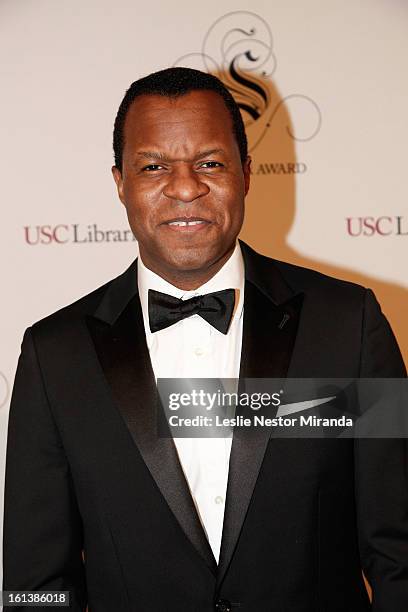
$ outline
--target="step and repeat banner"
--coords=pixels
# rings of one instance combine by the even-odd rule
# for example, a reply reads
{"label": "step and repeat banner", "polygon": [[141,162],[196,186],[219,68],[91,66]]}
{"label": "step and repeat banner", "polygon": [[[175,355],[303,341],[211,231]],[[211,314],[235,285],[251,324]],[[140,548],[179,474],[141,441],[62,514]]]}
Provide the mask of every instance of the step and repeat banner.
{"label": "step and repeat banner", "polygon": [[231,90],[242,110],[247,129],[253,165],[242,238],[260,252],[373,288],[391,323],[407,362],[408,352],[407,286],[408,192],[406,173],[408,86],[408,4],[400,0],[361,0],[357,3],[340,0],[253,0],[249,11],[242,2],[207,0],[204,5],[188,1],[143,3],[132,0],[0,0],[1,99],[0,104],[2,221],[0,227],[2,306],[0,356],[0,473],[3,480],[8,410],[11,390],[23,332],[31,323],[99,286],[125,269],[138,252],[111,176],[113,122],[119,104],[130,83],[143,75],[173,65],[195,67],[218,75]]}

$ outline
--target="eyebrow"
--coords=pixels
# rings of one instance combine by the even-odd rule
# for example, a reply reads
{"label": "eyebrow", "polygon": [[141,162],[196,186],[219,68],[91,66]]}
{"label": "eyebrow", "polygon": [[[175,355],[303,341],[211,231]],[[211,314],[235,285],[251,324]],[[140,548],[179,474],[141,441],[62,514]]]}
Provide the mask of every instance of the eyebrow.
{"label": "eyebrow", "polygon": [[138,151],[136,156],[148,159],[154,159],[169,163],[177,161],[190,161],[194,162],[209,156],[216,154],[225,154],[225,150],[218,148],[215,148],[207,150],[201,151],[190,160],[182,159],[172,159],[162,153],[158,151],[155,152],[151,151]]}

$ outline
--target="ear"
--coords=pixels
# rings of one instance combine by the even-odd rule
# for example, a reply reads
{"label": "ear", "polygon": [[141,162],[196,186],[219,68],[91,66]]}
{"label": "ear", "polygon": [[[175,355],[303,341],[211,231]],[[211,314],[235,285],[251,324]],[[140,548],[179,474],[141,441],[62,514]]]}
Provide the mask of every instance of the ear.
{"label": "ear", "polygon": [[120,170],[120,169],[115,166],[113,166],[111,170],[112,170],[112,174],[115,182],[116,184],[118,195],[121,202],[125,205],[124,195],[123,190],[123,181],[122,174]]}
{"label": "ear", "polygon": [[248,156],[243,164],[244,181],[245,189],[245,196],[248,193],[250,185],[251,165],[252,160],[250,156]]}

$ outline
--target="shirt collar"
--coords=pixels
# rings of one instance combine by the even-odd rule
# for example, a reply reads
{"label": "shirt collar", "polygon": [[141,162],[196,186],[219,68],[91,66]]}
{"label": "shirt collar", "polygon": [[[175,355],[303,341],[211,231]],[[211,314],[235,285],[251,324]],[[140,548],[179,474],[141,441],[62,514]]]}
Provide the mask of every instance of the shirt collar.
{"label": "shirt collar", "polygon": [[155,273],[145,266],[139,254],[137,261],[137,274],[139,295],[143,314],[145,330],[147,339],[151,336],[148,313],[148,290],[151,289],[165,293],[181,299],[188,299],[196,295],[201,295],[230,288],[234,288],[236,291],[235,307],[231,323],[230,328],[241,318],[243,310],[245,277],[244,262],[238,240],[234,250],[230,257],[219,271],[208,281],[193,291],[186,291],[176,287]]}

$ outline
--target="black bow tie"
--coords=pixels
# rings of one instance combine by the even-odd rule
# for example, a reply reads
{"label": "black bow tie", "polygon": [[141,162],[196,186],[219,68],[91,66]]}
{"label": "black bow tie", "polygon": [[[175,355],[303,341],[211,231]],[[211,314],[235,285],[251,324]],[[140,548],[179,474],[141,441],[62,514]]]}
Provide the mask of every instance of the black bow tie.
{"label": "black bow tie", "polygon": [[168,327],[183,319],[197,314],[204,319],[223,334],[227,333],[232,316],[235,302],[235,289],[227,289],[200,296],[196,296],[184,301],[169,295],[153,290],[148,290],[148,302],[149,320],[150,328],[153,333],[160,330]]}

